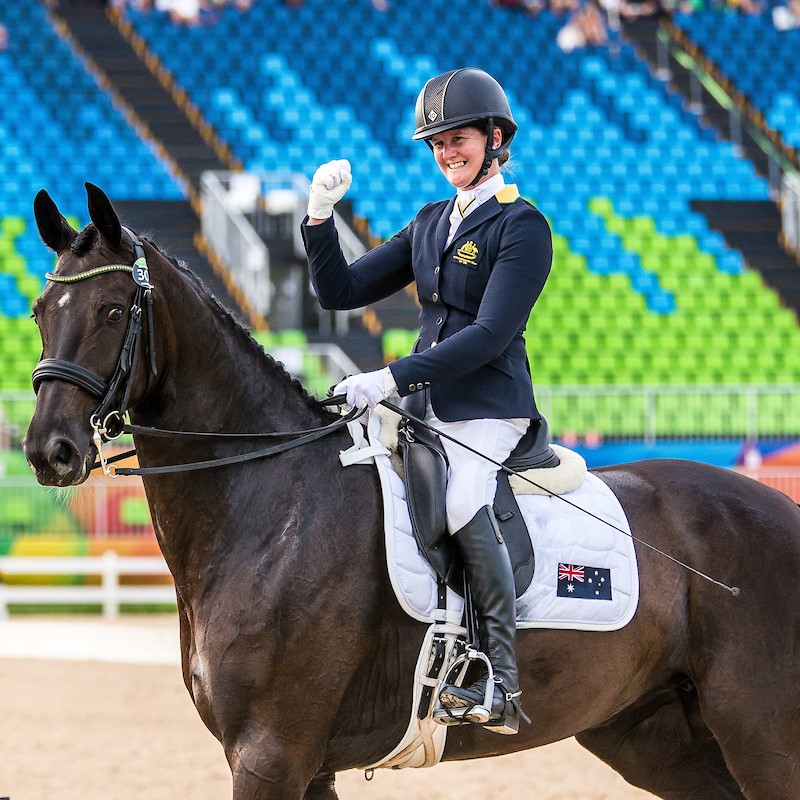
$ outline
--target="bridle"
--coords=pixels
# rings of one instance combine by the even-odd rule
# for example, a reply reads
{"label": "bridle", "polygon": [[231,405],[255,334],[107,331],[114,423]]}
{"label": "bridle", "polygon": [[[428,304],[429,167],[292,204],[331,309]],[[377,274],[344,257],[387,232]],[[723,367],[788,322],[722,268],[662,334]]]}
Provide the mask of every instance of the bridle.
{"label": "bridle", "polygon": [[[146,314],[147,332],[146,354],[149,368],[148,382],[158,374],[155,358],[152,286],[143,245],[132,231],[122,226],[134,246],[134,265],[118,264],[102,265],[74,275],[65,276],[48,272],[45,276],[49,282],[70,284],[110,272],[127,272],[132,275],[136,288],[121,351],[114,372],[108,381],[79,364],[64,359],[42,358],[32,373],[33,389],[37,393],[44,380],[60,380],[77,386],[100,400],[100,404],[90,417],[90,424],[93,431],[92,440],[98,454],[98,461],[91,468],[102,467],[104,474],[113,478],[125,475],[166,474],[228,465],[270,456],[316,440],[344,426],[366,411],[358,408],[325,426],[301,431],[262,433],[225,433],[168,431],[124,423],[124,417],[129,407],[133,372],[141,345],[143,327],[141,315]],[[281,443],[260,450],[227,457],[183,464],[156,467],[114,468],[113,463],[133,455],[135,450],[109,457],[104,454],[103,445],[119,437],[124,433],[177,438],[212,439],[283,439]],[[318,405],[335,405],[338,397],[322,402]]]}
{"label": "bridle", "polygon": [[136,286],[123,343],[115,370],[108,381],[82,366],[63,359],[51,358],[41,359],[32,374],[33,389],[37,393],[44,380],[61,380],[77,386],[101,400],[90,421],[96,436],[104,443],[117,438],[123,433],[123,419],[129,405],[133,371],[142,340],[142,314],[146,313],[148,334],[147,339],[148,381],[157,375],[154,338],[152,285],[150,281],[144,248],[139,238],[128,228],[122,227],[133,244],[135,259],[133,265],[119,264],[104,265],[73,275],[64,276],[49,271],[44,277],[51,282],[69,284],[89,279],[110,272],[127,272],[131,274]]}

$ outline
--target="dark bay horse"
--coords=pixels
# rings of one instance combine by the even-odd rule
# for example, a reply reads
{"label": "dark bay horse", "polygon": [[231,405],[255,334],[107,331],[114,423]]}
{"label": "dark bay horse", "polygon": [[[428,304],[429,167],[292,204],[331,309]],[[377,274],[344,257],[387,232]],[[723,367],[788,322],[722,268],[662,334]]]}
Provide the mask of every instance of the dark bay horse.
{"label": "dark bay horse", "polygon": [[[382,510],[376,471],[370,466],[341,467],[337,454],[352,442],[345,430],[269,458],[193,472],[145,476],[144,483],[158,540],[176,583],[184,680],[203,721],[222,744],[232,770],[234,800],[335,800],[335,772],[376,762],[398,744],[412,715],[411,677],[426,627],[405,615],[389,587],[382,536]],[[740,475],[689,461],[655,460],[596,471],[619,497],[636,536],[742,590],[737,597],[648,549],[638,548],[641,591],[638,612],[627,626],[615,632],[520,630],[518,652],[525,707],[534,720],[515,736],[499,736],[470,725],[449,730],[444,759],[457,760],[511,753],[573,736],[632,783],[662,798],[781,800],[800,797],[800,510],[787,496]],[[136,241],[146,259],[153,298],[152,331],[142,314],[142,348],[132,356],[123,382],[132,423],[173,430],[223,432],[309,430],[338,418],[317,406],[296,381],[262,350],[186,269],[125,229],[103,191],[87,183],[90,225],[78,234],[43,191],[33,204],[42,241],[59,256],[55,275],[33,307],[46,359],[62,371],[40,377],[36,409],[24,448],[41,484],[69,487],[86,479],[95,456],[90,419],[120,363],[138,286],[129,270],[89,271],[99,267],[134,264]],[[136,436],[135,445],[144,468],[226,457],[246,449],[242,442]]]}

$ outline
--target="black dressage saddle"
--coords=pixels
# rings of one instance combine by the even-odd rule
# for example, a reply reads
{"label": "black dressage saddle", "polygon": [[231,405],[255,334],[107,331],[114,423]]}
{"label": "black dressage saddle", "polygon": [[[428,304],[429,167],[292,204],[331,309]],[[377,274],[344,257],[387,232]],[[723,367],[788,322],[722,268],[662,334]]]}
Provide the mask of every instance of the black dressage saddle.
{"label": "black dressage saddle", "polygon": [[[404,418],[399,425],[399,449],[403,462],[403,475],[412,527],[419,549],[431,565],[439,578],[459,594],[463,594],[463,572],[446,526],[445,493],[447,474],[447,459],[438,436],[427,427]],[[528,530],[509,483],[509,474],[501,469],[498,473],[498,485],[493,508],[510,556],[514,572],[516,596],[520,596],[530,584],[534,570],[534,555]],[[559,465],[559,458],[550,446],[547,422],[543,417],[532,421],[528,430],[504,464],[508,469],[518,472],[539,468],[551,468]]]}

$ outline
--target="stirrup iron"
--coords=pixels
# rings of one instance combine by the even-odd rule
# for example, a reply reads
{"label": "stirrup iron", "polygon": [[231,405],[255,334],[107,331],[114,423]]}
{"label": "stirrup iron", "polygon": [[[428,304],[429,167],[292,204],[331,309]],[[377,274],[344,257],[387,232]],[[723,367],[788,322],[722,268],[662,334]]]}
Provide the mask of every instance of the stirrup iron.
{"label": "stirrup iron", "polygon": [[[495,685],[494,669],[487,655],[473,646],[468,646],[465,652],[454,661],[442,679],[441,687],[437,693],[437,697],[433,712],[433,719],[437,722],[444,725],[483,724],[490,721]],[[475,705],[452,709],[444,706],[441,701],[440,695],[443,688],[452,685],[461,687],[471,661],[482,660],[487,671],[487,676],[484,696],[482,705]],[[455,678],[451,681],[451,675],[458,672]]]}

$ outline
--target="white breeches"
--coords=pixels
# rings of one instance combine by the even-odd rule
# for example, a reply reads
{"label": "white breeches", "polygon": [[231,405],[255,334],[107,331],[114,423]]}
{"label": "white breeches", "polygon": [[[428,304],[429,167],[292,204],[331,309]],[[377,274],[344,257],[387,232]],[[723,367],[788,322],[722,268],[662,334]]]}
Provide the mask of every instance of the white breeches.
{"label": "white breeches", "polygon": [[[440,437],[449,462],[448,479],[446,495],[446,512],[448,528],[452,535],[465,526],[483,506],[493,504],[497,487],[497,474],[499,467],[444,437]],[[425,421],[442,432],[499,463],[505,461],[529,427],[530,420],[525,418],[503,419],[483,419],[452,422],[443,422],[436,417],[428,403]]]}

